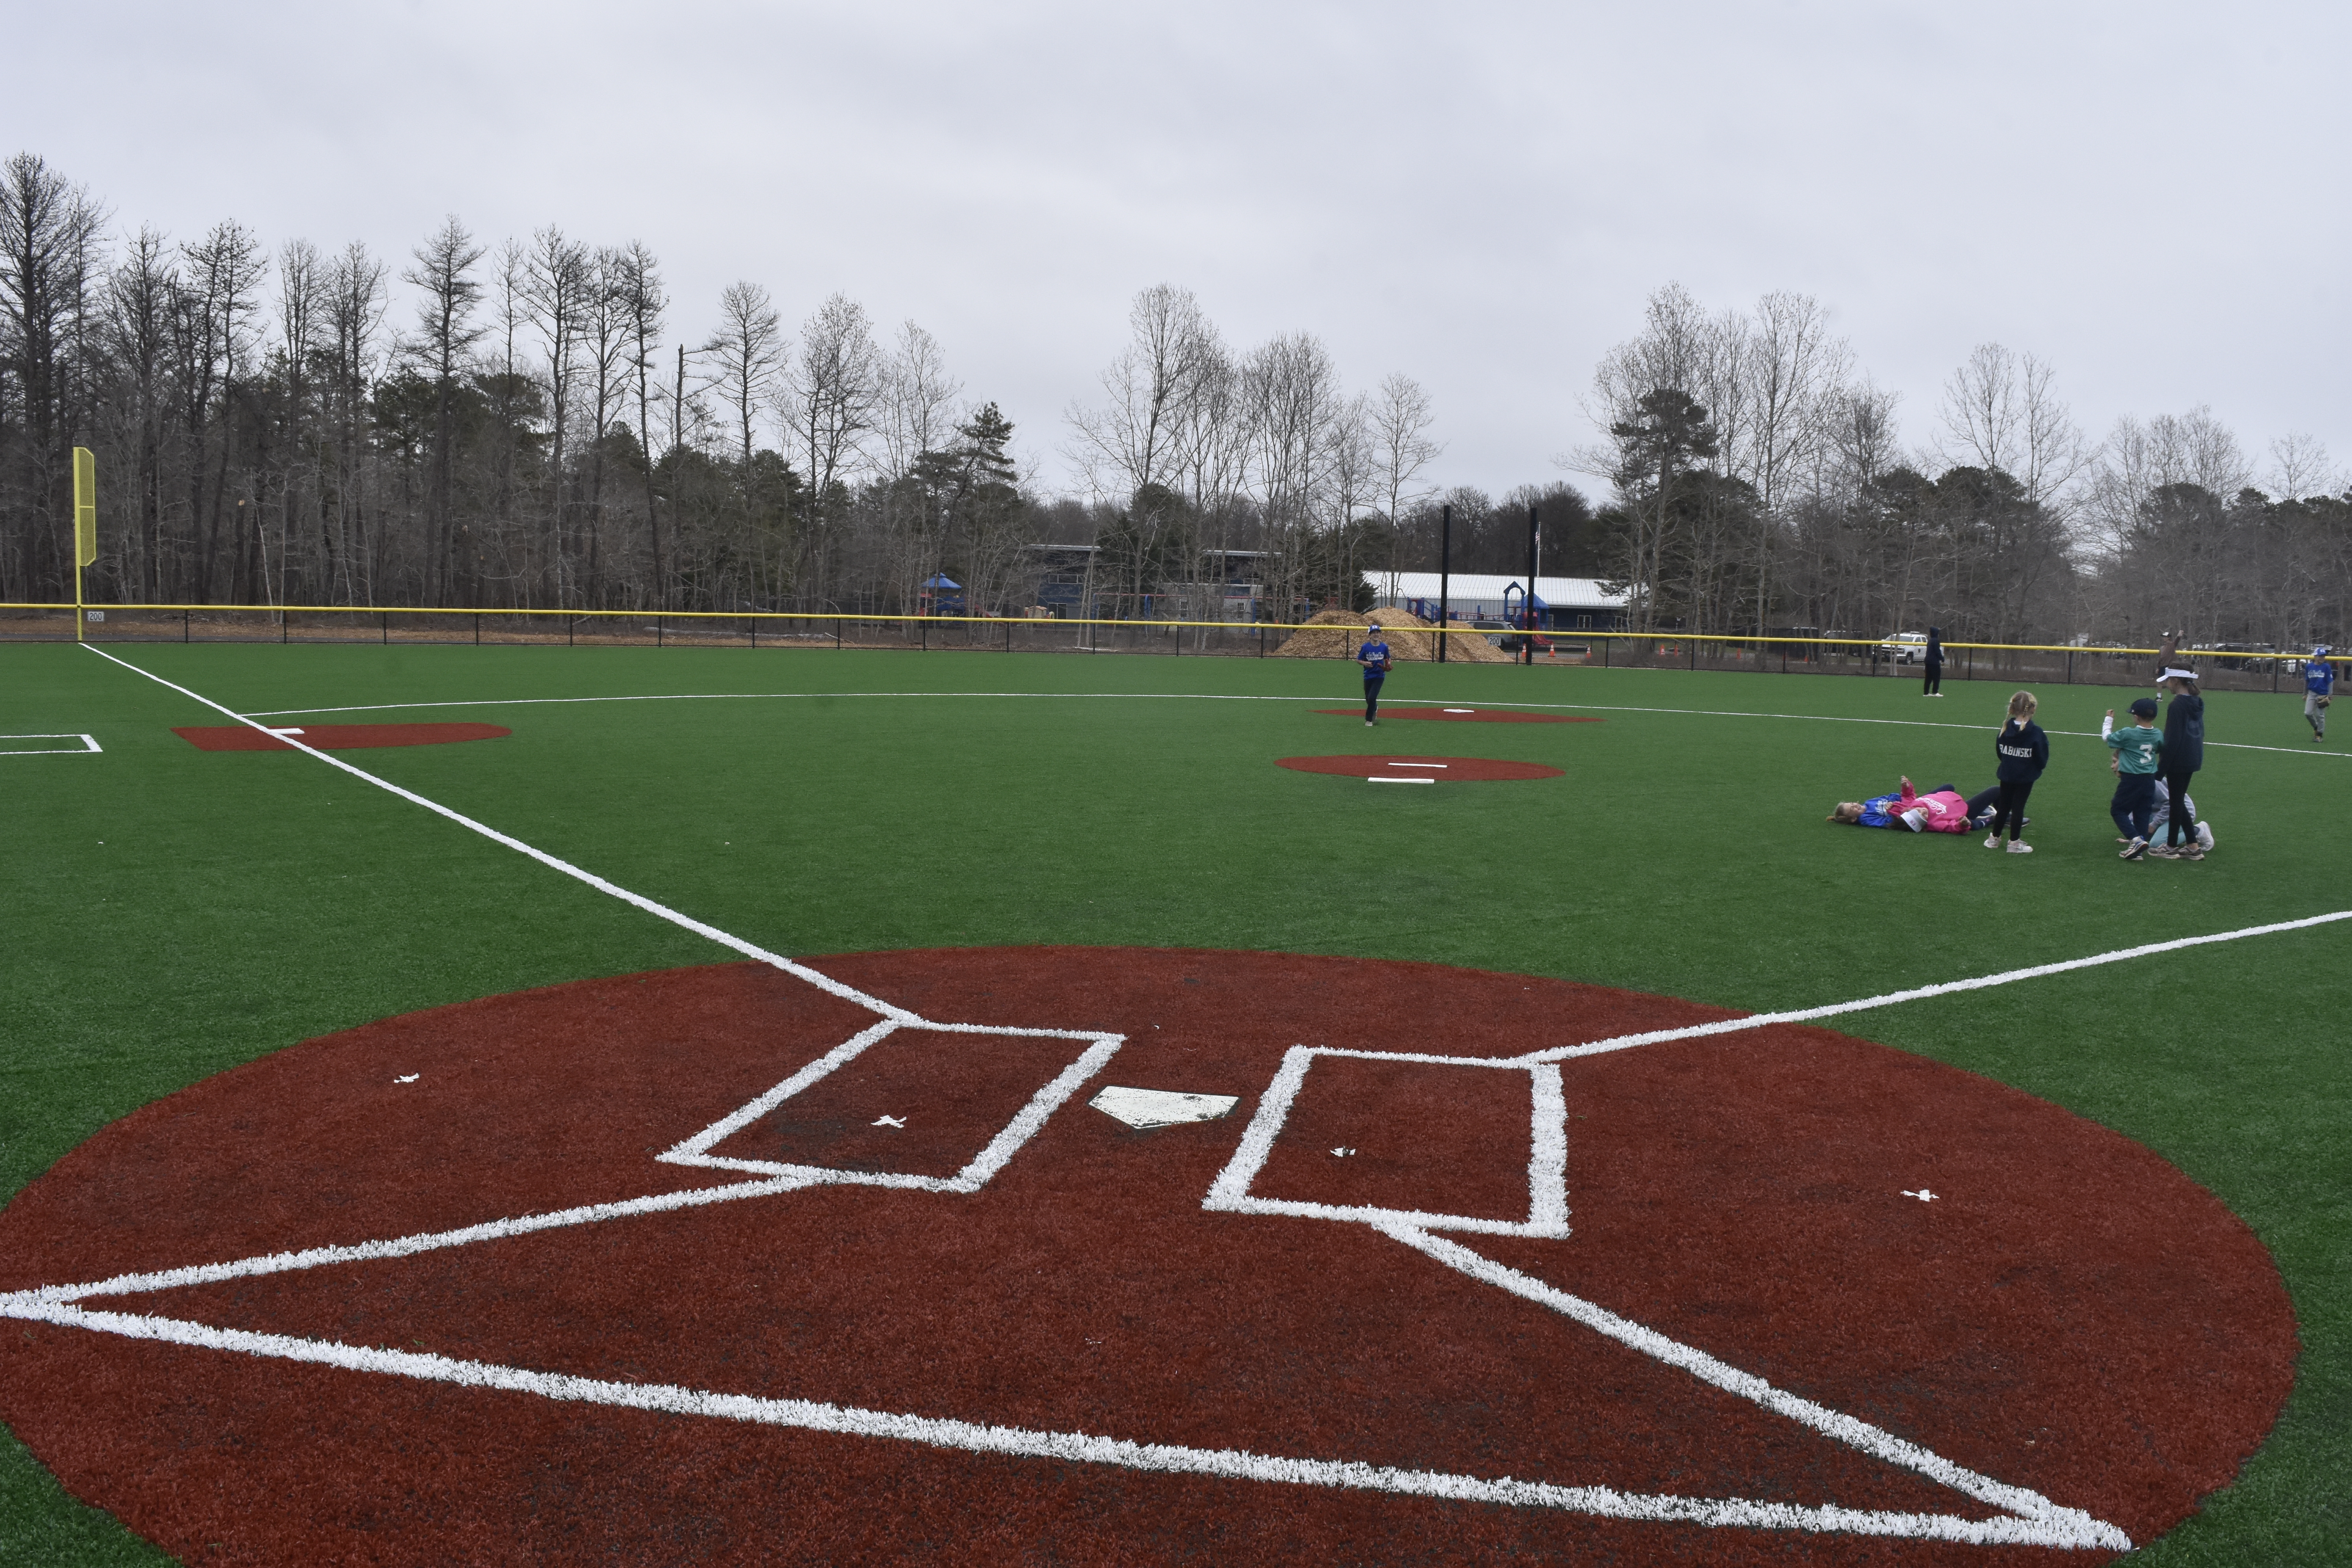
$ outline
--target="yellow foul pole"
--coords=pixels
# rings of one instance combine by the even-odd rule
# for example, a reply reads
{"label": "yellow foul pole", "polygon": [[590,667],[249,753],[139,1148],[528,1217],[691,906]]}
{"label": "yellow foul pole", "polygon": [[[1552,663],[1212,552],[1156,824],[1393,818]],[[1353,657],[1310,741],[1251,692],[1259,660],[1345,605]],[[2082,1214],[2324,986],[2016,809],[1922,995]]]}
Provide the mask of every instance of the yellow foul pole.
{"label": "yellow foul pole", "polygon": [[83,571],[97,560],[95,455],[87,447],[73,448],[76,616],[77,641],[83,641],[86,628]]}

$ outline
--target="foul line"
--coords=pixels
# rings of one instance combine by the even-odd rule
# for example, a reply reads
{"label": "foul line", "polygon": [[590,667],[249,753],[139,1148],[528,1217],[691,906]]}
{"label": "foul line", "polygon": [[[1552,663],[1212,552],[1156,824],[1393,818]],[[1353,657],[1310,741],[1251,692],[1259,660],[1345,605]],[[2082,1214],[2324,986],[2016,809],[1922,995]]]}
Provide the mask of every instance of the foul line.
{"label": "foul line", "polygon": [[[1215,693],[974,691],[809,691],[759,693],[692,693],[529,699],[492,699],[392,703],[255,711],[254,718],[428,709],[655,701],[866,699],[981,698],[1231,701],[1248,702],[1328,702],[1329,697]],[[1942,729],[1976,731],[1998,728],[1993,725],[1849,716],[1583,703],[1553,703],[1432,698],[1415,700],[1431,703],[1463,702],[1491,709],[1640,713],[1795,721]],[[2206,746],[2315,756],[2341,756],[2349,754],[2252,743],[2206,741]],[[2049,731],[2053,734],[2082,738],[2096,736],[2096,731]]]}
{"label": "foul line", "polygon": [[[1994,1480],[1864,1421],[1789,1393],[1704,1352],[1415,1226],[1376,1226],[1398,1241],[1473,1278],[1552,1310],[1618,1342],[1883,1461],[1910,1470],[1986,1504],[2009,1510],[2048,1528],[2042,1544],[2130,1550],[2132,1542],[2122,1531],[2083,1511],[2061,1507],[2039,1493]],[[1956,1521],[1986,1528],[2011,1521]]]}
{"label": "foul line", "polygon": [[625,1383],[526,1370],[436,1355],[217,1328],[186,1321],[53,1307],[7,1310],[7,1315],[150,1341],[541,1397],[856,1436],[894,1439],[945,1449],[1112,1466],[1133,1469],[1562,1510],[1625,1520],[1999,1544],[2130,1547],[2121,1531],[2054,1507],[2042,1517],[1971,1520],[1952,1516],[1679,1497],[1631,1495],[1599,1487],[1572,1487],[1390,1468],[1356,1461],[1296,1458],[928,1417],[808,1401],[716,1394],[673,1385]]}
{"label": "foul line", "polygon": [[923,1024],[917,1015],[620,886],[569,862],[305,743],[299,738],[273,730],[194,691],[108,653],[94,645],[84,644],[88,650],[364,782],[424,808],[593,888],[745,956],[783,971],[828,993],[902,1024]]}
{"label": "foul line", "polygon": [[1524,1065],[1560,1061],[1657,1043],[1738,1032],[1784,1024],[1793,1024],[2110,964],[2195,947],[2306,929],[2352,919],[2351,910],[2215,933],[2182,938],[2001,973],[1922,986],[1857,1000],[1802,1009],[1754,1015],[1676,1028],[1631,1034],[1578,1046],[1556,1047],[1503,1059]]}

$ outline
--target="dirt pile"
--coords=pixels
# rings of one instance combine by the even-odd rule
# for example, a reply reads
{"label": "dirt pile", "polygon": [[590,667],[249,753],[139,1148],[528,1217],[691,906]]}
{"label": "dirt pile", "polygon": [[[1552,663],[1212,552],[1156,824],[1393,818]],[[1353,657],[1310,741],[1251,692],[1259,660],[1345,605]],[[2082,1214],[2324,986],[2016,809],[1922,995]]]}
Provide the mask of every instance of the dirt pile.
{"label": "dirt pile", "polygon": [[[1305,626],[1272,652],[1275,657],[1352,659],[1360,644],[1362,628],[1369,623],[1381,627],[1394,661],[1434,661],[1436,639],[1433,624],[1396,608],[1378,608],[1363,613],[1327,610],[1311,616]],[[1446,657],[1449,662],[1510,663],[1515,659],[1490,642],[1486,633],[1463,631],[1458,621],[1447,640]]]}

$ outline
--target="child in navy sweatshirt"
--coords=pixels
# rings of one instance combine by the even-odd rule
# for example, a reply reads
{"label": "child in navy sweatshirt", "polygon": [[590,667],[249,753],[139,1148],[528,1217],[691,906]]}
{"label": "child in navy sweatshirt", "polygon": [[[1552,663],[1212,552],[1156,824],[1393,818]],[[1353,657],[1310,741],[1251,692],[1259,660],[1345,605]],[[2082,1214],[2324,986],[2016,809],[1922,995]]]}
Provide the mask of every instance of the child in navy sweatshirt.
{"label": "child in navy sweatshirt", "polygon": [[1985,847],[2000,848],[2004,828],[2008,834],[2007,852],[2014,854],[2032,853],[2031,847],[2022,842],[2023,808],[2033,784],[2048,764],[2049,748],[2046,734],[2032,719],[2039,701],[2030,691],[2020,690],[2011,699],[2007,718],[1996,740],[1999,795]]}

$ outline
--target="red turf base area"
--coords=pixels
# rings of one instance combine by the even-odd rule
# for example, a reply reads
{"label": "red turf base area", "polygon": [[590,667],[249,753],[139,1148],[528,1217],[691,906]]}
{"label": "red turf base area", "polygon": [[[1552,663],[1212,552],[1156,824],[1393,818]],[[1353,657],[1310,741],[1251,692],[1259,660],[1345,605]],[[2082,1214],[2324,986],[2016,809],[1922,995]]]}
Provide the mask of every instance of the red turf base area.
{"label": "red turf base area", "polygon": [[[1379,710],[1380,719],[1499,723],[1591,723],[1603,721],[1598,718],[1537,713],[1513,710],[1426,707],[1384,707]],[[1361,708],[1318,710],[1318,713],[1361,717]]]}
{"label": "red turf base area", "polygon": [[1358,778],[1426,779],[1438,783],[1530,780],[1560,777],[1564,770],[1544,764],[1510,760],[1382,753],[1379,755],[1305,756],[1276,759],[1278,766],[1296,771]]}
{"label": "red turf base area", "polygon": [[[305,745],[317,750],[334,751],[431,745],[508,737],[512,731],[506,727],[473,721],[394,724],[307,725],[290,730]],[[292,751],[297,749],[278,735],[241,725],[175,728],[173,732],[204,751],[215,752]]]}
{"label": "red turf base area", "polygon": [[[1088,1041],[908,1026],[860,1048],[876,1014],[772,968],[738,964],[581,983],[389,1019],[299,1045],[193,1086],[103,1130],[0,1212],[0,1291],[404,1236],[757,1180],[654,1158],[709,1128],[713,1157],[939,1180],[1025,1124],[1026,1139],[977,1192],[830,1184],[359,1260],[79,1298],[120,1329],[167,1321],[596,1381],[572,1399],[20,1320],[0,1333],[0,1415],[71,1489],[190,1563],[1575,1562],[2003,1564],[2099,1562],[2113,1553],[1595,1517],[1572,1506],[1473,1501],[1068,1457],[1010,1457],[888,1426],[905,1417],[1562,1488],[1986,1521],[2001,1510],[1814,1429],[1335,1212],[1377,1206],[1507,1224],[1526,1215],[1544,1117],[1539,1074],[1486,1059],[1722,1016],[1696,1005],[1522,976],[1375,961],[1176,950],[1003,949],[847,955],[816,967],[936,1023],[1117,1032],[1125,1042],[1042,1121],[1020,1120]],[[2292,1377],[2294,1320],[2268,1254],[2217,1201],[2141,1146],[2001,1085],[1830,1031],[1786,1026],[1645,1046],[1562,1063],[1569,1236],[1444,1233],[1472,1254],[1995,1479],[2152,1539],[2229,1479],[2267,1430]],[[748,1395],[773,1410],[874,1413],[859,1432],[630,1407],[613,1389]],[[1103,1086],[1236,1098],[1227,1117],[1139,1131],[1087,1103]],[[1259,1111],[1288,1102],[1247,1192],[1297,1214],[1204,1207]],[[1384,1055],[1292,1057],[1295,1045]]]}

